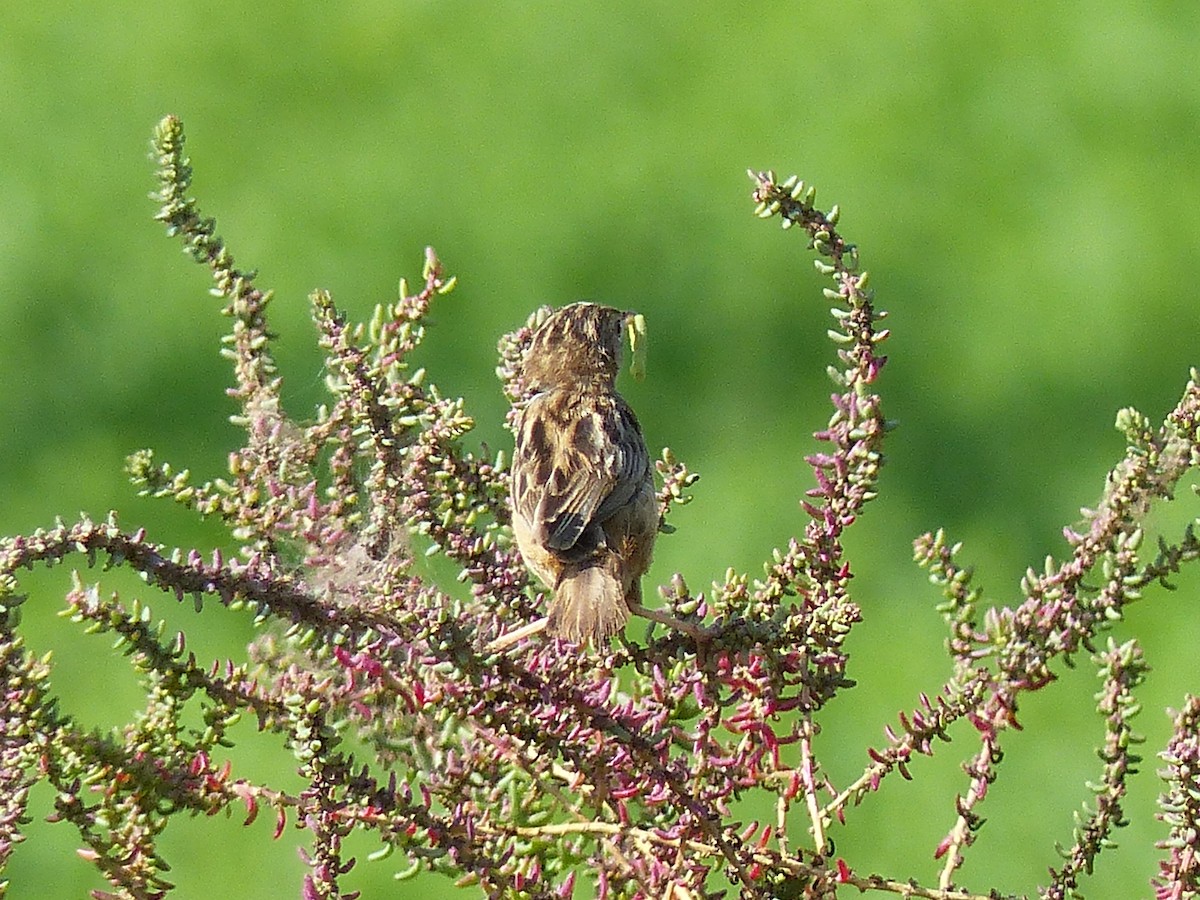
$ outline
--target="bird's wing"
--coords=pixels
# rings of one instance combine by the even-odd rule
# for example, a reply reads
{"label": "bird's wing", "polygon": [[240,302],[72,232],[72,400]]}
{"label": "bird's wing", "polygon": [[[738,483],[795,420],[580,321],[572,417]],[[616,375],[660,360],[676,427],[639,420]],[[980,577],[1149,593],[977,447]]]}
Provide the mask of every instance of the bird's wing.
{"label": "bird's wing", "polygon": [[549,549],[562,552],[572,549],[593,522],[603,522],[630,499],[642,483],[650,463],[637,421],[629,407],[617,396],[583,396],[570,403],[561,395],[535,398],[525,412],[519,429],[514,467],[525,472],[514,480],[514,503]]}

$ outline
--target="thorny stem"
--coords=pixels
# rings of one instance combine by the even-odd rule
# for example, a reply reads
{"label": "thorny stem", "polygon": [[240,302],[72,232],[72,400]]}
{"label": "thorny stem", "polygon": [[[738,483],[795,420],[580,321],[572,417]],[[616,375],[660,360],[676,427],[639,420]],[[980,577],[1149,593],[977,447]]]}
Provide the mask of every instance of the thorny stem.
{"label": "thorny stem", "polygon": [[[1003,896],[995,892],[983,895],[961,890],[924,888],[911,882],[901,882],[872,875],[858,876],[851,873],[845,876],[819,866],[808,865],[795,858],[760,850],[752,854],[753,861],[762,865],[780,869],[795,877],[805,879],[834,877],[838,882],[852,886],[861,891],[885,891],[906,898],[922,898],[926,900],[996,900]],[[650,845],[654,844],[682,849],[702,857],[718,856],[720,851],[711,845],[701,841],[691,840],[682,841],[664,837],[658,833],[607,822],[582,821],[526,827],[511,828],[512,833],[526,837],[540,837],[576,834],[598,834],[630,839],[635,842]],[[1023,896],[1004,895],[1002,900],[1023,900]]]}
{"label": "thorny stem", "polygon": [[[823,852],[827,842],[825,827],[828,821],[826,814],[819,806],[818,787],[815,776],[815,758],[813,754],[812,742],[815,732],[815,727],[810,718],[806,716],[801,721],[800,738],[799,742],[801,757],[800,769],[801,779],[810,820],[814,846],[818,852]],[[781,822],[780,833],[782,842],[784,833]],[[782,793],[779,802],[783,802]]]}
{"label": "thorny stem", "polygon": [[1087,815],[1077,821],[1074,844],[1069,850],[1061,851],[1066,862],[1060,871],[1050,870],[1054,880],[1042,893],[1043,900],[1067,900],[1078,895],[1078,883],[1081,877],[1092,872],[1097,858],[1104,848],[1113,845],[1112,831],[1127,824],[1122,809],[1127,777],[1135,774],[1140,757],[1131,752],[1133,746],[1142,743],[1143,738],[1132,730],[1131,720],[1141,708],[1133,695],[1133,689],[1143,682],[1147,667],[1136,639],[1118,645],[1110,636],[1106,651],[1093,657],[1100,666],[1103,687],[1097,695],[1097,711],[1105,717],[1106,739],[1098,754],[1104,764],[1100,783],[1088,786],[1097,794],[1094,809],[1087,810]]}
{"label": "thorny stem", "polygon": [[931,754],[934,737],[948,740],[946,732],[950,724],[971,713],[985,699],[991,676],[985,669],[974,670],[964,683],[948,686],[944,701],[937,706],[936,714],[921,722],[913,720],[903,734],[897,737],[891,746],[881,751],[868,751],[873,761],[856,780],[840,792],[821,809],[821,820],[828,822],[851,804],[856,803],[869,792],[877,789],[884,778],[893,771],[900,771],[903,776],[908,777],[907,764],[916,753]]}
{"label": "thorny stem", "polygon": [[948,889],[953,882],[953,873],[964,862],[960,850],[972,842],[975,831],[983,822],[973,811],[975,806],[985,798],[990,784],[995,776],[994,764],[999,758],[999,748],[994,739],[986,740],[972,763],[966,767],[971,779],[966,797],[956,798],[958,817],[949,835],[938,848],[937,856],[946,856],[939,878],[939,888]]}

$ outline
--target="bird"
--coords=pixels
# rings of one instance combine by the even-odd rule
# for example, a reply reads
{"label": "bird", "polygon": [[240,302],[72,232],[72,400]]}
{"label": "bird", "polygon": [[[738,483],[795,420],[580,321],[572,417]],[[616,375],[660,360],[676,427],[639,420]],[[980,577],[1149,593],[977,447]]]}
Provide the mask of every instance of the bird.
{"label": "bird", "polygon": [[642,611],[641,578],[649,567],[660,519],[653,481],[652,466],[642,430],[634,411],[616,389],[625,329],[635,313],[589,302],[576,302],[551,313],[533,334],[522,362],[521,379],[532,394],[520,408],[514,425],[515,441],[510,480],[512,524],[517,547],[528,568],[553,592],[546,621],[547,633],[575,642],[599,644],[622,630],[632,611]]}

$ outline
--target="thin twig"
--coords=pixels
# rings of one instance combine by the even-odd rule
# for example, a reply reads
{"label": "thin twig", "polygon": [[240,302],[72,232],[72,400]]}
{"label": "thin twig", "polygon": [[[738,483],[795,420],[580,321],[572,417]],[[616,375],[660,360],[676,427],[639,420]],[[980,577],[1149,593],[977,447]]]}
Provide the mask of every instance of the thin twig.
{"label": "thin twig", "polygon": [[[818,803],[814,756],[812,752],[813,724],[810,718],[806,716],[800,724],[800,746],[801,758],[800,775],[803,786],[807,808],[812,823],[811,830],[815,847],[818,853],[823,853],[826,845],[825,825],[828,820],[826,811],[821,809]],[[786,842],[786,836],[781,836],[781,841]],[[780,800],[784,799],[781,793]]]}

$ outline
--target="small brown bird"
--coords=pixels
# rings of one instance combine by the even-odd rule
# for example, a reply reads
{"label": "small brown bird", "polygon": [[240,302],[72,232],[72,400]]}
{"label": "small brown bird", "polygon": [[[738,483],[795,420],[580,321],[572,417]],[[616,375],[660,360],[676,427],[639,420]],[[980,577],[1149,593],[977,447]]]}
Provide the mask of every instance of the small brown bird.
{"label": "small brown bird", "polygon": [[513,527],[518,547],[528,567],[554,592],[546,627],[550,633],[575,641],[603,641],[622,629],[632,609],[641,610],[641,577],[649,566],[659,522],[648,451],[636,415],[615,389],[625,325],[634,314],[582,301],[557,310],[536,330],[524,358],[522,374],[525,384],[535,392],[518,417],[511,480]]}

